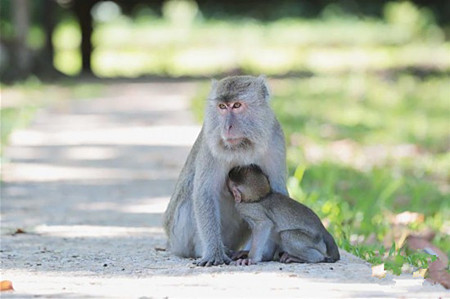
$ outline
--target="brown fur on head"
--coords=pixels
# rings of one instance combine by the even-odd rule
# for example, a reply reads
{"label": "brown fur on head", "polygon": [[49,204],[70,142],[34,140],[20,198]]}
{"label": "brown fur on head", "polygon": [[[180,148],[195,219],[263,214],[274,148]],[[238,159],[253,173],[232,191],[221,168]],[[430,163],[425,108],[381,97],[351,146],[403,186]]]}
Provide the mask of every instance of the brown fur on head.
{"label": "brown fur on head", "polygon": [[271,192],[270,184],[268,178],[263,172],[260,167],[254,164],[243,166],[238,166],[231,169],[228,175],[228,187],[230,191],[233,195],[236,202],[252,202],[257,201]]}

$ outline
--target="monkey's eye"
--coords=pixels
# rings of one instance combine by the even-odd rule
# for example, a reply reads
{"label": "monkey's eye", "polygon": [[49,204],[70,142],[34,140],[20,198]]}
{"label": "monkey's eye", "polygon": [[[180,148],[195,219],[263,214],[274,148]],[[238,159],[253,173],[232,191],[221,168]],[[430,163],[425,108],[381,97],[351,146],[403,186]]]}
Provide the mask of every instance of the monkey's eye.
{"label": "monkey's eye", "polygon": [[227,108],[225,104],[221,103],[217,106],[221,109],[226,109]]}
{"label": "monkey's eye", "polygon": [[235,109],[240,108],[242,104],[238,102],[236,102],[235,104],[234,102],[233,108]]}

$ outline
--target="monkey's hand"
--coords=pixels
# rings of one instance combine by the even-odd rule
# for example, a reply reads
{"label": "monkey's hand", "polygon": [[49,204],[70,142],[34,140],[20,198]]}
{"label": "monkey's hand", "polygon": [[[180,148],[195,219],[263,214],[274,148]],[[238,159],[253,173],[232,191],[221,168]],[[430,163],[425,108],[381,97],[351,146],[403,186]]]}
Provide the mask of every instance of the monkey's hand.
{"label": "monkey's hand", "polygon": [[204,266],[208,267],[213,266],[217,266],[223,264],[227,264],[227,265],[231,263],[231,259],[225,254],[224,250],[217,250],[217,251],[207,255],[199,260],[196,264],[198,266]]}
{"label": "monkey's hand", "polygon": [[231,257],[232,260],[234,261],[246,258],[248,258],[249,251],[247,250],[240,250],[238,251],[232,252]]}

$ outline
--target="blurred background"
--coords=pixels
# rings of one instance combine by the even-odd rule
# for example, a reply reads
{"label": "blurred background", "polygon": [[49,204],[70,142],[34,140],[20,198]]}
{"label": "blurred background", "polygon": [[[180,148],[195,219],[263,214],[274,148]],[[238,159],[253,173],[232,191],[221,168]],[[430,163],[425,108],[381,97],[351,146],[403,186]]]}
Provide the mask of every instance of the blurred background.
{"label": "blurred background", "polygon": [[25,79],[32,74],[43,78],[57,74],[71,76],[90,74],[100,77],[135,77],[150,75],[177,77],[184,76],[208,76],[232,73],[264,73],[268,75],[292,75],[353,72],[404,71],[423,74],[448,72],[450,66],[449,47],[446,42],[449,34],[450,4],[446,0],[426,1],[325,1],[260,1],[172,0],[86,1],[64,0],[1,0],[1,51],[0,66],[2,82]]}
{"label": "blurred background", "polygon": [[450,0],[389,1],[367,0],[314,1],[300,0],[263,1],[175,0],[78,1],[74,0],[0,0],[1,15],[0,68],[2,95],[2,146],[7,144],[9,134],[17,128],[28,125],[37,109],[58,101],[95,98],[105,93],[109,85],[120,80],[145,82],[154,80],[195,81],[197,91],[191,108],[201,123],[204,102],[209,88],[209,78],[243,74],[265,74],[269,77],[273,95],[272,105],[285,130],[288,146],[289,190],[293,197],[312,207],[329,226],[340,246],[375,264],[384,261],[387,268],[399,272],[405,264],[419,266],[430,260],[428,256],[411,254],[403,246],[407,235],[427,231],[434,234],[433,242],[449,256],[450,250],[450,128]]}

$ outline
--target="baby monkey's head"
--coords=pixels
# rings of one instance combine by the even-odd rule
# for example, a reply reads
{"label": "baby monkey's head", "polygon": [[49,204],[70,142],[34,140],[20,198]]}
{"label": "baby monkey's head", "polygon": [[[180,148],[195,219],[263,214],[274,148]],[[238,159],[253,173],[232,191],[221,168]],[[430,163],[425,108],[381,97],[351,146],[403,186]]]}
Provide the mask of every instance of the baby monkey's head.
{"label": "baby monkey's head", "polygon": [[228,179],[227,183],[228,187],[234,198],[236,202],[252,202],[257,201],[271,192],[270,184],[268,178],[263,172],[260,167],[254,164],[243,166],[238,166],[231,169],[228,175]]}

